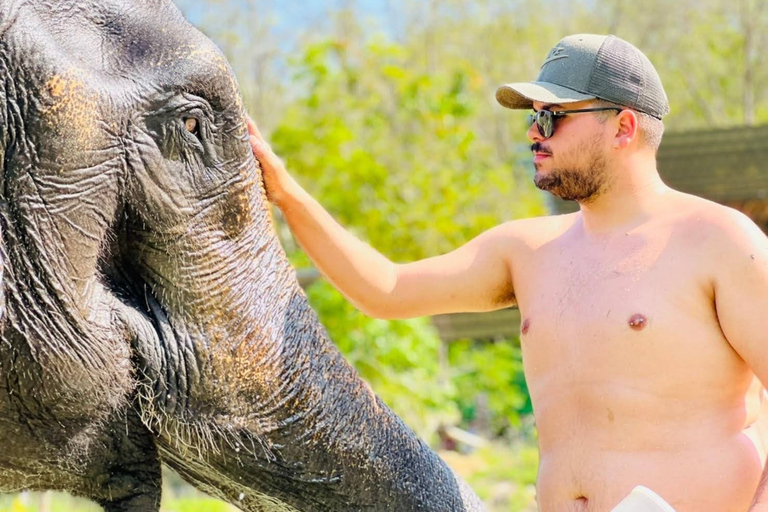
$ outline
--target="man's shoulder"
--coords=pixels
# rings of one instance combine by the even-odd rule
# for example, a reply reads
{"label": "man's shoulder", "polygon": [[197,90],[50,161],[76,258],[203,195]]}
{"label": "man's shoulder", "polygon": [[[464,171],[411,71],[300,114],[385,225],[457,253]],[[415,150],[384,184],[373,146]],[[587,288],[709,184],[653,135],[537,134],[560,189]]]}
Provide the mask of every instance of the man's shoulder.
{"label": "man's shoulder", "polygon": [[537,247],[554,239],[572,227],[580,214],[576,213],[559,215],[551,215],[518,219],[506,222],[489,231],[490,235],[496,237],[532,248]]}
{"label": "man's shoulder", "polygon": [[734,208],[688,194],[678,193],[673,206],[675,213],[669,217],[675,225],[675,231],[685,238],[696,241],[699,249],[713,252],[722,256],[729,253],[737,254],[766,241],[766,236],[756,224],[744,213]]}

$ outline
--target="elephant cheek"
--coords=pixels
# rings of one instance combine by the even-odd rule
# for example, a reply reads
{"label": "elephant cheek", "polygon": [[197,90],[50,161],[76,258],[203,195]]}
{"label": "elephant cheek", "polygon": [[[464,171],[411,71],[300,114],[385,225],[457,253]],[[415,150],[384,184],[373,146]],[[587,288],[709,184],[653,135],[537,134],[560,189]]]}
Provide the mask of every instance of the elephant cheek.
{"label": "elephant cheek", "polygon": [[238,207],[227,208],[222,211],[220,219],[220,226],[229,239],[238,239],[245,230],[253,227],[253,219],[250,213],[249,209]]}
{"label": "elephant cheek", "polygon": [[95,91],[87,84],[88,76],[83,72],[75,68],[71,68],[64,73],[51,76],[47,81],[41,94],[41,116],[49,127],[53,127],[84,151],[91,149],[102,134],[98,128],[100,121],[98,115],[101,99]]}
{"label": "elephant cheek", "polygon": [[253,213],[255,194],[257,189],[251,181],[242,188],[228,195],[227,199],[222,205],[219,211],[218,225],[230,240],[235,240],[240,238],[243,233],[249,230],[265,228],[257,225],[257,220]]}

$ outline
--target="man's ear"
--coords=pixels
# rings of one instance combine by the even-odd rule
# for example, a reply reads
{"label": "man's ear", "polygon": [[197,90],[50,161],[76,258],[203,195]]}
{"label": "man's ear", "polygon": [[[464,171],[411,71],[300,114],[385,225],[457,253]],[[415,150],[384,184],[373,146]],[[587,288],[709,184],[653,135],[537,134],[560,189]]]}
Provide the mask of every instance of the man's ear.
{"label": "man's ear", "polygon": [[628,147],[639,135],[639,121],[638,116],[633,110],[625,109],[618,113],[615,120],[616,132],[614,142],[614,147],[620,149]]}

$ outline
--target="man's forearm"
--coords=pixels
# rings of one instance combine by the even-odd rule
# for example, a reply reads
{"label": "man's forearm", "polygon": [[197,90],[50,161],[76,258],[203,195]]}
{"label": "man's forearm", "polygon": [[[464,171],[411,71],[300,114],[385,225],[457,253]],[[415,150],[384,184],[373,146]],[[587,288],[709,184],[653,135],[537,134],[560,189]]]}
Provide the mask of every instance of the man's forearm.
{"label": "man's forearm", "polygon": [[396,285],[397,266],[377,251],[347,231],[315,200],[294,182],[290,188],[281,198],[278,205],[298,242],[323,275],[358,308],[371,316],[386,316],[385,301]]}

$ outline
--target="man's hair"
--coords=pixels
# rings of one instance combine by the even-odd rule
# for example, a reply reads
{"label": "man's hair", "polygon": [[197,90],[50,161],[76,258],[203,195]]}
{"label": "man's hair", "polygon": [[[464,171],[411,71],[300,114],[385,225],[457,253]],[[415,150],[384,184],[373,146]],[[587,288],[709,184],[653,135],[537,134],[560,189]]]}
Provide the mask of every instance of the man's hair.
{"label": "man's hair", "polygon": [[[632,109],[638,117],[638,130],[642,138],[642,143],[656,152],[660,145],[664,131],[664,125],[662,120],[645,113]],[[614,107],[624,109],[629,108],[624,106],[607,101],[598,99],[599,106],[608,107]],[[609,118],[610,112],[604,112],[602,117],[605,121]]]}

